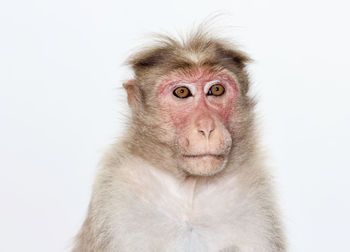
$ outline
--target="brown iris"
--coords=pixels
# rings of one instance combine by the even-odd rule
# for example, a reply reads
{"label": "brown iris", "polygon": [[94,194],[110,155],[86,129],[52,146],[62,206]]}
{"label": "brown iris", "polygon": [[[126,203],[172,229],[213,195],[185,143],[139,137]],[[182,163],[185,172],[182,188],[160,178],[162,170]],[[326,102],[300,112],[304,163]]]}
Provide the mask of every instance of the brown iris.
{"label": "brown iris", "polygon": [[187,87],[182,86],[177,88],[173,91],[173,93],[174,95],[179,98],[186,98],[192,95],[190,91]]}
{"label": "brown iris", "polygon": [[212,86],[211,86],[208,92],[208,95],[219,96],[221,96],[223,93],[224,95],[225,89],[221,84],[216,84]]}

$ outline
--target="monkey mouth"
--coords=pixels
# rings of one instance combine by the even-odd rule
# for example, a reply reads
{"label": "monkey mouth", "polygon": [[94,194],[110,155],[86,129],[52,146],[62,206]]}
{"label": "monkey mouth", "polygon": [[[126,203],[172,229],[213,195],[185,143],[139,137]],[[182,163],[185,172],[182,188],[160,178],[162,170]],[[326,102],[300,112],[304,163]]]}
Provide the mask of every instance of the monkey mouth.
{"label": "monkey mouth", "polygon": [[223,159],[224,157],[224,155],[222,154],[217,154],[205,153],[203,154],[183,154],[182,156],[186,158],[193,158],[191,159],[200,158],[206,158],[206,157],[219,159]]}
{"label": "monkey mouth", "polygon": [[201,153],[199,154],[182,154],[182,162],[179,164],[181,168],[193,175],[206,176],[210,176],[220,171],[225,167],[226,163],[226,159],[227,155],[222,154],[210,153]]}

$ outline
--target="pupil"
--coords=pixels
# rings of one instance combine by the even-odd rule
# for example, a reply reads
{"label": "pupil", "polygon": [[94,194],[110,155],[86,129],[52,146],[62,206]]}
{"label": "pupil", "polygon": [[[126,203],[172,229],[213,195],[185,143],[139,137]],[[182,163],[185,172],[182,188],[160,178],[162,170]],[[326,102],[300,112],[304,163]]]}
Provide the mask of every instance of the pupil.
{"label": "pupil", "polygon": [[180,89],[180,93],[184,93],[184,89]]}
{"label": "pupil", "polygon": [[219,87],[216,87],[215,90],[218,91],[219,91]]}

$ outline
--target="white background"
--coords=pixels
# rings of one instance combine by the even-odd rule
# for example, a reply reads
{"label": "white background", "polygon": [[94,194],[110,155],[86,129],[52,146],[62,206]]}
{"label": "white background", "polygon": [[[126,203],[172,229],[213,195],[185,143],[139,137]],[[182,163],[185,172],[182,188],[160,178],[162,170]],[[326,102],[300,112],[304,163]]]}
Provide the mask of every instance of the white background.
{"label": "white background", "polygon": [[291,252],[350,251],[349,154],[350,132],[350,66],[349,5],[347,1],[255,1],[251,0],[231,1],[218,0],[212,1],[155,1],[79,0],[45,1],[6,0],[0,2],[0,252],[22,251],[45,252],[67,251],[85,216],[96,166],[104,148],[120,135],[127,111],[125,95],[120,84],[133,75],[121,64],[135,46],[143,43],[141,39],[146,33],[167,31],[173,34],[188,30],[216,11],[228,12],[221,23],[230,27],[230,35],[256,60],[250,67],[254,90],[259,99],[259,110],[264,145],[268,151],[284,216]]}

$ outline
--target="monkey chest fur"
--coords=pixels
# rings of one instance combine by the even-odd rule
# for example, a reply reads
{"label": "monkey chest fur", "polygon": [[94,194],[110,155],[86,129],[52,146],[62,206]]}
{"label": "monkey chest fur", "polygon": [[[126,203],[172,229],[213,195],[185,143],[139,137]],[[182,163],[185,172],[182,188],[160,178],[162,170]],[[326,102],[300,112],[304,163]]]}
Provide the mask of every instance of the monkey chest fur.
{"label": "monkey chest fur", "polygon": [[112,251],[240,251],[257,251],[257,247],[245,248],[246,244],[258,244],[261,249],[263,240],[259,233],[263,225],[261,216],[255,211],[254,202],[250,200],[248,195],[237,189],[237,183],[234,177],[213,183],[200,183],[194,179],[183,182],[179,182],[172,177],[152,167],[145,169],[126,169],[116,176],[113,184],[114,188],[108,190],[111,195],[109,208],[114,210],[107,213],[113,238]]}

